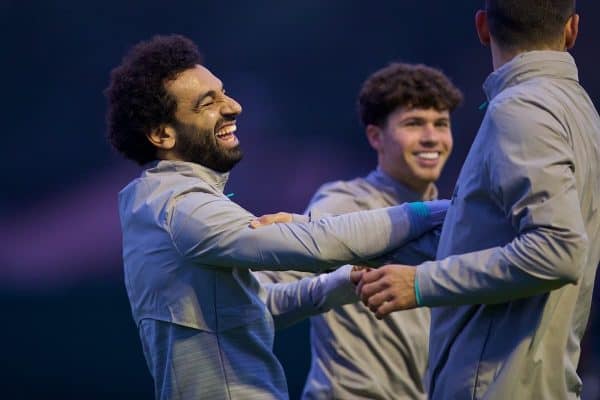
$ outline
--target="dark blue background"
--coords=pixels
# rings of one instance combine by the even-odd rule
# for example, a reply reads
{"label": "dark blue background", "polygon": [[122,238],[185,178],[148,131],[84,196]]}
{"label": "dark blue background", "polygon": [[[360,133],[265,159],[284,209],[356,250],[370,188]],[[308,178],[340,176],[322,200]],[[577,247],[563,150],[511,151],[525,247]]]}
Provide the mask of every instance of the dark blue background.
{"label": "dark blue background", "polygon": [[[140,170],[113,153],[104,139],[105,100],[102,94],[110,72],[130,46],[157,33],[181,33],[195,40],[204,55],[208,67],[223,80],[229,93],[244,106],[237,132],[247,156],[234,171],[227,190],[235,193],[235,200],[256,214],[282,210],[301,212],[318,186],[325,181],[365,174],[375,165],[375,155],[369,148],[355,113],[355,100],[360,84],[371,72],[394,60],[425,63],[442,68],[466,94],[465,104],[453,114],[455,149],[439,185],[442,197],[448,196],[483,115],[477,108],[485,100],[480,85],[492,68],[488,50],[480,46],[472,24],[479,1],[332,1],[156,1],[48,2],[1,0],[0,11],[2,152],[0,160],[0,302],[2,309],[0,370],[2,398],[21,399],[151,399],[152,383],[145,364],[123,286],[120,256],[120,234],[116,209],[116,192]],[[581,81],[597,105],[600,94],[600,78],[597,73],[600,4],[589,1],[579,4],[582,21],[579,41],[573,53],[579,64]],[[292,399],[299,395],[310,358],[306,323],[280,333],[275,349],[286,367]],[[600,333],[597,289],[595,307],[582,352],[581,371],[586,378],[587,400],[596,397],[600,371]]]}

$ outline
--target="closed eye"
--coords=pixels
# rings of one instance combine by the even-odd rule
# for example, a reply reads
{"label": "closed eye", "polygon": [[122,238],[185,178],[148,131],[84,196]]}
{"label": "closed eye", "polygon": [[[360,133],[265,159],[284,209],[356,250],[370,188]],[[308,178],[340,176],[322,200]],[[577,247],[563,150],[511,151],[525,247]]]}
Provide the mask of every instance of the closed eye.
{"label": "closed eye", "polygon": [[403,125],[406,126],[420,126],[424,125],[425,121],[422,119],[415,118],[413,119],[409,119],[403,122]]}

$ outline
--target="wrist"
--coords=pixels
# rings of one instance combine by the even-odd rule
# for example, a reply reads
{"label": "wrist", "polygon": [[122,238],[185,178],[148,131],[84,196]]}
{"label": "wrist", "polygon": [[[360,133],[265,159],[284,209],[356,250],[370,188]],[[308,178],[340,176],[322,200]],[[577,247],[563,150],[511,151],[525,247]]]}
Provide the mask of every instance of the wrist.
{"label": "wrist", "polygon": [[319,299],[315,302],[318,308],[322,313],[332,308],[355,302],[359,299],[355,291],[355,286],[351,279],[352,265],[345,265],[331,272],[322,274],[318,276],[319,281],[321,288]]}
{"label": "wrist", "polygon": [[415,300],[417,307],[423,306],[422,305],[422,299],[420,291],[418,276],[417,272],[416,274],[415,272],[414,281],[414,288]]}

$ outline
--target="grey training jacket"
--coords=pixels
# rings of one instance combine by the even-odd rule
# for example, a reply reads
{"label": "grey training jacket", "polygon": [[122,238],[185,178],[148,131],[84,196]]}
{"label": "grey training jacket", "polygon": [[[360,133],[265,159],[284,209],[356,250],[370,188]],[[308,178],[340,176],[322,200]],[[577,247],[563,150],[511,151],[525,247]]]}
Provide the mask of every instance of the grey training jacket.
{"label": "grey training jacket", "polygon": [[595,274],[600,257],[600,119],[590,99],[578,81],[578,72],[573,59],[568,52],[535,51],[521,54],[489,76],[484,86],[489,102],[482,124],[460,174],[443,228],[437,255],[439,261],[425,263],[417,268],[417,279],[423,304],[433,307],[430,337],[429,392],[432,400],[453,399],[577,399],[581,392],[581,381],[576,372],[580,351],[580,343],[589,315]]}

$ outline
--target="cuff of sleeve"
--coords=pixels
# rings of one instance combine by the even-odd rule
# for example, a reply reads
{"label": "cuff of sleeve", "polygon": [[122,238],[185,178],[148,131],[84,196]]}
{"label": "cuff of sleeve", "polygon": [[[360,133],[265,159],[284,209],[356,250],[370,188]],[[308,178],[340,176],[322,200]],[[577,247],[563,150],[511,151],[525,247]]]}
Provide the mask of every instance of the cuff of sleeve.
{"label": "cuff of sleeve", "polygon": [[310,217],[309,215],[295,214],[293,212],[292,217],[292,222],[295,223],[306,223],[310,222]]}
{"label": "cuff of sleeve", "polygon": [[414,287],[416,302],[419,307],[423,305],[421,296],[420,292],[418,276],[416,273],[414,281]]}
{"label": "cuff of sleeve", "polygon": [[448,296],[438,284],[436,284],[436,279],[440,279],[438,272],[444,272],[440,267],[440,261],[429,261],[421,264],[417,268],[415,278],[415,282],[418,282],[418,287],[421,306],[433,307],[438,306],[449,305],[448,301],[451,300]]}
{"label": "cuff of sleeve", "polygon": [[443,224],[447,213],[447,211],[450,205],[450,200],[442,199],[444,200],[440,200],[430,201],[426,203],[426,207],[428,208],[429,214],[430,219],[432,224],[435,226]]}
{"label": "cuff of sleeve", "polygon": [[429,210],[426,205],[422,202],[412,202],[408,204],[408,212],[410,223],[410,235],[414,236],[416,232],[420,231],[427,220],[429,216]]}
{"label": "cuff of sleeve", "polygon": [[434,200],[436,201],[420,202],[414,202],[408,203],[408,211],[410,222],[410,234],[413,236],[420,232],[424,232],[437,226],[443,224],[449,204],[450,204],[449,200]]}
{"label": "cuff of sleeve", "polygon": [[358,301],[358,296],[355,291],[355,286],[351,280],[351,272],[353,267],[350,265],[345,265],[332,272],[323,274],[318,277],[321,285],[319,292],[313,302],[321,313],[327,311],[333,308]]}

